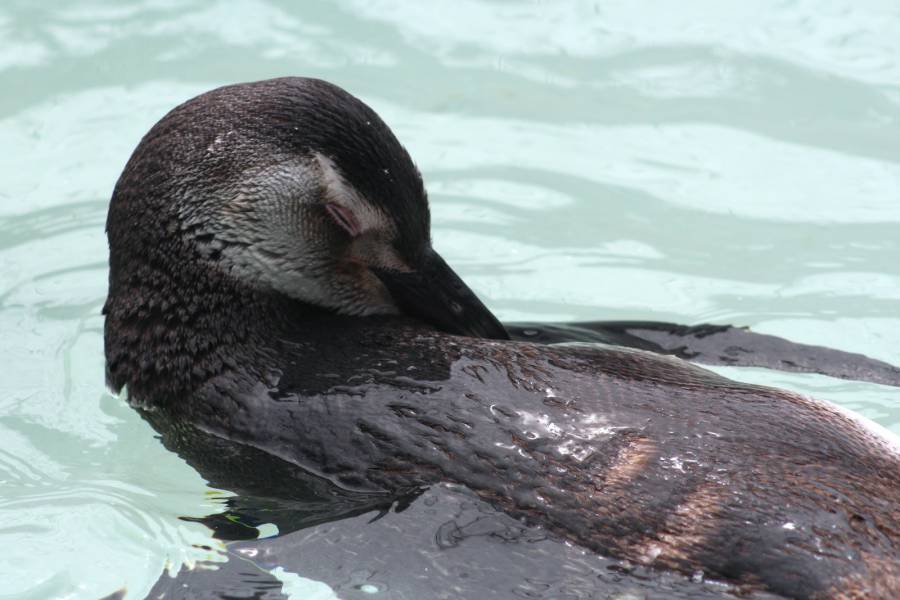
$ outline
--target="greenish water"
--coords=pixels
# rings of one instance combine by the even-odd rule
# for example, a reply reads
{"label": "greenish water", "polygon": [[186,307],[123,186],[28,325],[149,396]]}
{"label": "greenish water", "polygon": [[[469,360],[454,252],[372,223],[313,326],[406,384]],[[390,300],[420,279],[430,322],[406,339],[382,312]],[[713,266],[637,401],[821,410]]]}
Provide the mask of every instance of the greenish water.
{"label": "greenish water", "polygon": [[[163,570],[201,559],[224,560],[205,527],[177,519],[218,511],[225,492],[208,489],[198,474],[159,444],[149,426],[104,388],[101,307],[105,297],[107,252],[103,227],[108,199],[116,178],[141,135],[173,105],[219,84],[293,74],[326,77],[365,99],[393,128],[422,169],[432,199],[435,246],[503,320],[641,319],[742,324],[795,340],[845,349],[900,365],[900,5],[890,1],[647,2],[569,3],[344,1],[300,3],[252,1],[238,2],[5,2],[0,9],[0,322],[0,598],[97,598],[126,586],[129,598],[143,598]],[[833,401],[900,433],[900,389],[824,378],[734,368],[719,370],[733,377],[799,390]],[[295,574],[279,574],[295,598],[330,597],[331,593]]]}

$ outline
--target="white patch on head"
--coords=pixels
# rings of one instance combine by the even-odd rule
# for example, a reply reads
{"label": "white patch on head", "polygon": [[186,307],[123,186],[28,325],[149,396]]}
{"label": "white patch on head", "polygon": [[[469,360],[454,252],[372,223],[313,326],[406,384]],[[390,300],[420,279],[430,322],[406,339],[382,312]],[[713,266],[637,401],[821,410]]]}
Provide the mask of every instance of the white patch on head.
{"label": "white patch on head", "polygon": [[382,231],[392,236],[396,234],[396,230],[392,221],[381,211],[368,201],[351,185],[344,178],[339,169],[331,159],[320,153],[314,153],[313,157],[321,174],[321,180],[326,190],[327,200],[338,204],[350,210],[355,216],[360,226],[362,233],[373,231]]}
{"label": "white patch on head", "polygon": [[228,142],[228,138],[231,138],[236,133],[232,130],[225,133],[218,133],[214,139],[207,148],[207,154],[215,154],[226,149],[226,146]]}
{"label": "white patch on head", "polygon": [[344,264],[347,254],[339,252],[326,230],[331,226],[321,204],[325,202],[339,202],[354,212],[363,231],[385,226],[390,221],[342,178],[334,163],[317,153],[310,160],[291,157],[260,167],[250,168],[219,189],[209,191],[209,197],[195,203],[186,203],[182,213],[184,230],[197,239],[198,248],[210,256],[221,253],[215,264],[238,279],[261,289],[272,289],[298,300],[347,314],[364,315],[396,313],[397,309],[390,295],[374,275],[361,265],[351,268]]}

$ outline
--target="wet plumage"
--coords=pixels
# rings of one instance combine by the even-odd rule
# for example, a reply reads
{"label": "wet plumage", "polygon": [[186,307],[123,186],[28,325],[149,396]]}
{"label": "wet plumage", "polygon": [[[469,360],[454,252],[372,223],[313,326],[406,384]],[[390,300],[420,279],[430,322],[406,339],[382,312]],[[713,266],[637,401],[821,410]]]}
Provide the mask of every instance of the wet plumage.
{"label": "wet plumage", "polygon": [[129,399],[157,423],[176,423],[258,448],[355,490],[403,490],[445,481],[463,484],[490,503],[590,550],[689,574],[696,573],[797,598],[896,597],[900,592],[898,525],[900,511],[900,459],[893,442],[828,405],[787,392],[733,382],[674,358],[605,345],[552,345],[508,341],[506,331],[431,247],[426,192],[411,158],[373,111],[335,86],[316,80],[289,78],[221,88],[179,106],[151,130],[134,153],[116,187],[108,219],[111,271],[105,336],[109,385],[128,388]]}

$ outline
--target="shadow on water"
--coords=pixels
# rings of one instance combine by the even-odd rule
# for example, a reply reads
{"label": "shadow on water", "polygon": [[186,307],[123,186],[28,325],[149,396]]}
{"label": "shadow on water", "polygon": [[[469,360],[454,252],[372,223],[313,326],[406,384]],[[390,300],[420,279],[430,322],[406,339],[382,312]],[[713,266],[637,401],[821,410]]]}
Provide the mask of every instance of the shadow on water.
{"label": "shadow on water", "polygon": [[[541,598],[567,600],[600,598],[655,600],[686,598],[733,598],[741,591],[727,585],[650,570],[621,561],[604,558],[582,550],[496,510],[463,487],[442,484],[426,489],[412,489],[393,494],[349,491],[264,452],[205,434],[187,426],[173,426],[151,413],[142,414],[161,435],[163,443],[193,466],[212,486],[234,492],[224,512],[193,520],[206,524],[226,545],[227,562],[203,563],[182,570],[173,578],[163,573],[148,597],[183,598],[254,598],[269,600],[298,596],[286,595],[285,574],[301,576],[312,585],[326,584],[334,592],[316,598],[364,599],[463,598],[496,599]],[[275,525],[278,535],[259,540],[260,532]],[[760,592],[751,598],[778,598]]]}

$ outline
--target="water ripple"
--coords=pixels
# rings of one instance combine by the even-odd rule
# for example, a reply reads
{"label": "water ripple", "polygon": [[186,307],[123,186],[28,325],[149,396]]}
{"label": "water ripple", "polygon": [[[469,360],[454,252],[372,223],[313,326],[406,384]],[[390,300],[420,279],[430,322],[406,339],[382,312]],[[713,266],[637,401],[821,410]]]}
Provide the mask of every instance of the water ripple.
{"label": "water ripple", "polygon": [[[221,494],[210,490],[193,470],[163,448],[140,417],[104,389],[101,307],[106,294],[105,206],[118,175],[142,134],[172,106],[216,84],[290,74],[316,75],[341,83],[368,101],[392,126],[421,167],[432,198],[435,246],[499,315],[508,319],[637,319],[732,322],[804,342],[834,346],[900,364],[900,237],[900,35],[897,3],[798,0],[737,4],[705,1],[690,6],[640,2],[495,3],[472,0],[420,3],[362,0],[296,5],[265,0],[162,2],[8,2],[0,6],[0,81],[11,93],[0,96],[0,136],[7,151],[0,163],[0,366],[0,541],[7,552],[0,561],[1,598],[100,597],[127,586],[131,597],[142,597],[164,569],[221,557],[203,526],[177,519],[221,511]],[[804,391],[840,403],[900,432],[900,396],[887,388],[815,377],[731,369],[730,376]],[[522,581],[523,594],[545,584]]]}

